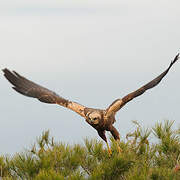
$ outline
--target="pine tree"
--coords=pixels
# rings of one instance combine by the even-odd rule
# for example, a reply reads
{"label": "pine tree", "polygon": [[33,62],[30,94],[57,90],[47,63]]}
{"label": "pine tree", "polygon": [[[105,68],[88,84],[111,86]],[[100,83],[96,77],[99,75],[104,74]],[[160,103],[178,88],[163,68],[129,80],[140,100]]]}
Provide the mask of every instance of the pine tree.
{"label": "pine tree", "polygon": [[[136,128],[133,132],[128,133],[125,140],[121,140],[120,144],[122,151],[121,153],[118,152],[116,143],[112,137],[111,142],[112,155],[109,157],[107,150],[102,141],[99,141],[95,139],[84,139],[84,145],[75,144],[71,145],[55,142],[53,138],[50,137],[49,131],[43,132],[31,149],[25,151],[20,153],[17,153],[11,157],[5,156],[0,156],[0,176],[4,180],[20,179],[25,180],[61,180],[65,179],[76,180],[121,180],[145,180],[143,179],[152,180],[180,180],[180,128],[175,130],[172,127],[174,122],[166,121],[163,123],[158,123],[151,129],[142,128],[137,122],[133,122]],[[149,142],[150,139],[153,139],[155,143]]]}

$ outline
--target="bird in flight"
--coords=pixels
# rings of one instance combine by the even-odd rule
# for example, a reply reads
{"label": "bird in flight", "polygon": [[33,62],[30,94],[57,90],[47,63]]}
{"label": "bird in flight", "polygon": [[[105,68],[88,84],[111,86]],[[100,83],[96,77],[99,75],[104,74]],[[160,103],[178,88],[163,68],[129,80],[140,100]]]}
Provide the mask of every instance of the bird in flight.
{"label": "bird in flight", "polygon": [[142,95],[145,91],[154,87],[159,83],[168,72],[172,66],[179,58],[179,53],[170,64],[168,68],[162,73],[154,79],[148,83],[141,87],[135,91],[130,93],[122,98],[115,100],[110,106],[105,109],[97,109],[86,107],[76,102],[71,101],[64,98],[60,96],[54,92],[31,81],[27,79],[19,74],[17,72],[8,70],[7,68],[3,69],[4,75],[7,79],[13,86],[12,88],[19,93],[29,97],[37,98],[40,101],[45,103],[56,104],[62,106],[71,110],[77,113],[83,117],[89,125],[96,129],[100,137],[106,142],[108,150],[109,155],[113,154],[112,153],[107,141],[107,139],[105,133],[106,131],[110,131],[117,143],[118,151],[121,152],[121,149],[119,144],[120,140],[120,136],[117,130],[113,125],[116,120],[115,121],[115,116],[117,112],[118,111],[127,103],[132,100],[136,97]]}

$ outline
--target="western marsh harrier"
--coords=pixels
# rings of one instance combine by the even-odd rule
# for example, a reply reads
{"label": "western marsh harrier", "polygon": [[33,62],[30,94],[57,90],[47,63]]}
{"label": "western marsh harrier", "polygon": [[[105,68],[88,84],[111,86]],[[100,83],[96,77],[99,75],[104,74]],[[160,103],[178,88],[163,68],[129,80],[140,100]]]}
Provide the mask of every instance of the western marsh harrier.
{"label": "western marsh harrier", "polygon": [[116,112],[120,110],[125,104],[132,100],[136,97],[141,95],[147,90],[156,86],[163,78],[168,72],[174,63],[178,60],[179,56],[179,53],[170,64],[168,68],[162,73],[154,79],[148,83],[141,87],[135,91],[127,95],[120,99],[115,100],[110,106],[105,109],[99,109],[89,108],[82,105],[76,102],[75,102],[65,99],[54,92],[35,83],[29,80],[17,73],[18,72],[8,70],[7,68],[3,69],[4,75],[7,79],[13,86],[12,88],[16,91],[26,96],[36,98],[40,101],[46,103],[57,104],[61,106],[63,106],[70,109],[85,118],[86,122],[96,129],[100,137],[106,142],[108,149],[109,154],[111,154],[111,150],[108,144],[107,139],[105,133],[106,131],[110,131],[117,143],[118,150],[121,151],[119,144],[120,137],[118,132],[117,130],[113,125],[116,120],[115,119]]}

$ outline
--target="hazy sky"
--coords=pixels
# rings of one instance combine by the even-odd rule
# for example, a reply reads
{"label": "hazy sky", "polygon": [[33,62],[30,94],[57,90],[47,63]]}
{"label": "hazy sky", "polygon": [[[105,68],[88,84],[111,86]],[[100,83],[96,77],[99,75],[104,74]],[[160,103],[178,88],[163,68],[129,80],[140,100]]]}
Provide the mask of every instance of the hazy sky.
{"label": "hazy sky", "polygon": [[[30,79],[56,92],[66,98],[80,103],[88,107],[105,108],[115,100],[138,88],[158,75],[167,68],[170,62],[180,50],[180,0],[159,0],[155,1],[151,0],[138,0],[134,1],[128,0],[79,0],[75,1],[61,0],[0,0],[0,68],[2,69],[6,67],[15,70]],[[1,101],[0,105],[1,113],[0,140],[1,146],[0,153],[12,153],[23,150],[26,147],[30,147],[43,130],[49,129],[56,140],[68,143],[83,143],[84,137],[95,137],[99,138],[96,131],[91,127],[77,114],[59,106],[46,104],[41,103],[37,100],[20,95],[11,89],[11,85],[7,82],[1,73],[0,79],[1,89]],[[175,120],[175,125],[179,127],[180,86],[179,82],[180,74],[180,62],[177,62],[159,86],[130,102],[123,109],[117,113],[115,126],[120,132],[122,138],[133,129],[132,120],[138,120],[143,126],[150,127],[158,121],[163,121],[164,119]]]}

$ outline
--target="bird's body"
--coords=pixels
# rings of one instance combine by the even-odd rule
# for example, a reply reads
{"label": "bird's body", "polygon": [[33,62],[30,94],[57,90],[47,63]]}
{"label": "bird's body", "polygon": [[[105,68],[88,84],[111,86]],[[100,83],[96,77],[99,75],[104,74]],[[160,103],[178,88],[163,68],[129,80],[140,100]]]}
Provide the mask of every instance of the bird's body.
{"label": "bird's body", "polygon": [[115,127],[113,125],[115,121],[115,115],[111,115],[110,117],[106,118],[106,112],[108,111],[104,110],[89,108],[85,108],[86,122],[92,126],[92,127],[96,129],[98,133],[103,140],[107,141],[106,137],[103,135],[102,135],[104,131],[110,131],[115,139],[119,139],[119,132],[115,137],[115,133],[114,135],[113,131]]}
{"label": "bird's body", "polygon": [[116,112],[120,110],[124,105],[136,97],[142,95],[145,91],[154,87],[159,83],[168,72],[174,63],[178,60],[179,56],[179,53],[170,64],[168,68],[162,73],[154,79],[140,88],[133,92],[128,94],[121,99],[118,99],[113,102],[108,108],[103,110],[99,109],[95,109],[86,107],[78,103],[65,99],[54,92],[35,83],[18,74],[18,73],[14,71],[12,72],[7,69],[3,69],[4,75],[11,84],[13,84],[13,89],[22,94],[31,97],[36,98],[40,101],[45,103],[56,104],[65,107],[74,111],[80,115],[85,118],[86,122],[94,128],[96,129],[99,135],[107,144],[110,153],[110,149],[108,145],[105,133],[106,131],[110,131],[112,135],[117,142],[121,139],[117,130],[113,125],[116,120],[115,119]]}

